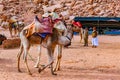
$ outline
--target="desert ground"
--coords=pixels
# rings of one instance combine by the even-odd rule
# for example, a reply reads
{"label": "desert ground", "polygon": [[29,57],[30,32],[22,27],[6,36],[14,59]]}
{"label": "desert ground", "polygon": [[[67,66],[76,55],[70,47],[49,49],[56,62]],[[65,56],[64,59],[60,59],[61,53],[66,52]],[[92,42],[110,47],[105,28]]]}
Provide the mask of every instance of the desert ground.
{"label": "desert ground", "polygon": [[[30,55],[32,56],[33,60],[29,57],[28,58],[28,63],[32,73],[32,75],[28,75],[27,72],[25,64],[22,58],[21,59],[21,67],[22,73],[18,72],[17,69],[17,53],[19,52],[19,48],[11,49],[6,49],[0,48],[0,80],[120,80],[120,36],[118,35],[100,35],[98,36],[99,42],[99,46],[96,48],[92,48],[91,45],[91,35],[89,35],[89,45],[88,47],[84,47],[83,45],[84,44],[79,42],[80,37],[77,35],[76,34],[72,40],[72,45],[67,48],[63,48],[62,55],[61,66],[61,70],[56,72],[57,74],[56,76],[51,74],[50,69],[48,68],[46,68],[43,72],[39,73],[37,68],[34,68],[35,62],[36,58],[37,60],[38,52],[38,47],[36,46],[32,46],[29,52]],[[48,60],[48,59],[45,47],[44,49],[43,47],[42,50],[41,60],[40,64],[47,64]],[[9,32],[5,30],[1,30],[0,33],[1,34],[5,34],[9,39],[10,37]],[[55,55],[54,58],[56,61],[56,50],[54,54]]]}

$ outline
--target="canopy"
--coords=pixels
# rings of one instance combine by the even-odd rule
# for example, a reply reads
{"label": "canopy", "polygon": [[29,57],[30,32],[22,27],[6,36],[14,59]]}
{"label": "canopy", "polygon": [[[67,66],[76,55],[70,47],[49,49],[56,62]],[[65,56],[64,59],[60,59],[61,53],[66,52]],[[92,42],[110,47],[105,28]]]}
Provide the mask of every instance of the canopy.
{"label": "canopy", "polygon": [[80,21],[82,24],[84,28],[84,26],[89,27],[93,26],[100,27],[109,27],[113,28],[111,27],[115,28],[119,28],[120,30],[120,17],[75,17],[74,20],[76,21]]}
{"label": "canopy", "polygon": [[111,21],[120,22],[120,17],[75,17],[74,20],[77,21]]}

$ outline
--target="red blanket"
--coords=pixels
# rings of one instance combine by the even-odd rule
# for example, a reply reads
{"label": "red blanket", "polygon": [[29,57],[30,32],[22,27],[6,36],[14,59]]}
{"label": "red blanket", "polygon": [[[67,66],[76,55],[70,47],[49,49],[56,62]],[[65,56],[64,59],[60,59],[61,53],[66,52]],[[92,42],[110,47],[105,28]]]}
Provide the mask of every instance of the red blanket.
{"label": "red blanket", "polygon": [[79,22],[73,22],[72,24],[76,27],[82,28],[82,24]]}

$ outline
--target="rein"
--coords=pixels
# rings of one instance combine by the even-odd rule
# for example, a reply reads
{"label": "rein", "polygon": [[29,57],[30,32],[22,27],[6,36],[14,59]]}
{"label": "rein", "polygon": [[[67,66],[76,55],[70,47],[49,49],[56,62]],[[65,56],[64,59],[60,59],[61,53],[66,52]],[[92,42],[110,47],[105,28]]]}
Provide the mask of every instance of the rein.
{"label": "rein", "polygon": [[66,37],[71,41],[71,40],[67,35]]}
{"label": "rein", "polygon": [[60,19],[57,19],[53,20],[54,24],[60,21],[63,21]]}

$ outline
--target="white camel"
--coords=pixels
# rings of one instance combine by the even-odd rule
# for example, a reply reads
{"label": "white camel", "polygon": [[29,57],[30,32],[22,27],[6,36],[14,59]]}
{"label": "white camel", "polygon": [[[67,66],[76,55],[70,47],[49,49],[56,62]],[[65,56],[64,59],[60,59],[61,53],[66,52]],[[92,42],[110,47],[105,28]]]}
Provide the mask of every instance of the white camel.
{"label": "white camel", "polygon": [[[55,74],[53,68],[53,62],[54,62],[53,58],[54,50],[56,46],[56,45],[60,45],[60,46],[69,44],[71,41],[73,34],[72,28],[69,28],[69,30],[67,30],[67,32],[66,36],[62,36],[56,28],[53,28],[53,34],[48,36],[46,40],[45,40],[41,37],[36,36],[35,37],[33,33],[28,33],[30,34],[29,37],[26,35],[29,31],[28,30],[30,29],[25,27],[20,33],[20,37],[21,41],[20,50],[18,54],[18,66],[17,64],[18,68],[18,71],[21,72],[20,67],[20,59],[21,55],[23,52],[24,50],[24,61],[26,65],[28,73],[31,74],[31,72],[28,65],[27,60],[28,51],[29,51],[31,44],[40,44],[38,45],[42,46],[40,45],[46,41],[46,47],[49,59],[49,63],[41,69],[39,67],[39,72],[40,72],[46,68],[47,66],[51,66],[51,73],[54,75]],[[62,54],[61,49],[58,55],[57,62],[55,70],[56,68],[56,70],[60,68],[60,61],[62,56],[61,52]],[[39,57],[37,62],[36,65],[37,67],[39,64],[39,63],[41,51],[40,50],[38,57]],[[42,24],[40,23],[39,23],[40,25]],[[38,41],[33,41],[36,40]],[[29,27],[28,25],[27,27]],[[66,32],[65,30],[64,32]],[[40,48],[41,50],[41,47]]]}

